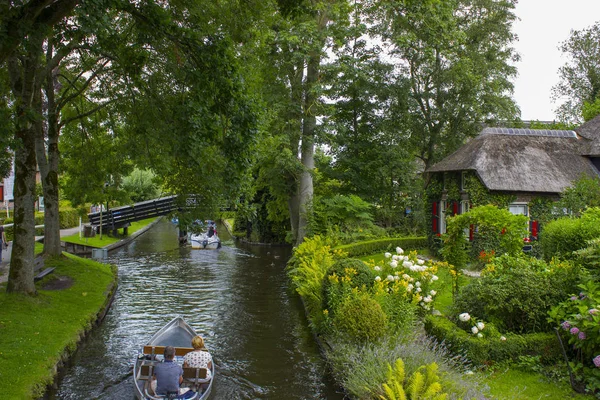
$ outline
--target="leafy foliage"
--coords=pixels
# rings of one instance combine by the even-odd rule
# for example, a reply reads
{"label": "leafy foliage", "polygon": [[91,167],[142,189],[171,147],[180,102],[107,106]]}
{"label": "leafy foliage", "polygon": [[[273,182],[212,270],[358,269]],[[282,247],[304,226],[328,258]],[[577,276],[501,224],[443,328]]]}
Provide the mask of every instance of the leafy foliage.
{"label": "leafy foliage", "polygon": [[515,257],[504,255],[494,259],[483,272],[481,278],[463,287],[460,293],[455,299],[453,306],[454,315],[467,312],[494,324],[499,330],[518,333],[545,332],[551,329],[546,319],[546,314],[550,308],[556,305],[570,293],[571,293],[582,278],[581,268],[572,263],[566,262],[552,262],[548,264],[535,258],[522,256]]}
{"label": "leafy foliage", "polygon": [[589,207],[600,207],[600,180],[596,177],[588,177],[584,176],[574,182],[573,186],[566,188],[561,194],[561,198],[558,204],[559,208],[565,209],[574,216],[580,216],[585,209]]}
{"label": "leafy foliage", "polygon": [[[466,213],[447,218],[447,233],[443,236],[444,243],[441,253],[447,262],[458,267],[466,266],[467,260],[476,261],[483,250],[487,253],[493,251],[497,254],[506,254],[516,255],[522,251],[522,243],[527,231],[527,217],[522,215],[514,215],[505,209],[500,209],[492,205],[474,207]],[[471,226],[477,227],[479,233],[476,252],[469,257],[470,243],[465,240],[464,231]]]}
{"label": "leafy foliage", "polygon": [[[381,395],[378,397],[383,400],[446,400],[448,393],[442,393],[442,386],[439,381],[437,373],[438,367],[435,363],[420,367],[405,383],[405,371],[403,359],[398,359],[393,367],[388,364],[388,381],[382,385],[385,396]],[[425,370],[423,375],[422,370]]]}
{"label": "leafy foliage", "polygon": [[383,337],[387,330],[387,318],[380,305],[369,294],[355,290],[353,290],[341,303],[333,319],[332,323],[338,334],[344,335],[350,340],[359,342],[370,341],[376,341]]}
{"label": "leafy foliage", "polygon": [[566,217],[560,218],[547,224],[540,235],[540,243],[542,247],[544,258],[548,260],[554,257],[564,258],[568,258],[572,256],[574,252],[585,248],[588,241],[600,237],[600,208],[590,208],[583,212],[580,218],[572,218]]}
{"label": "leafy foliage", "polygon": [[560,82],[553,89],[553,98],[557,100],[563,98],[567,99],[564,103],[560,104],[556,111],[561,121],[570,122],[581,122],[583,108],[587,105],[586,121],[594,115],[589,113],[591,104],[595,104],[600,94],[600,65],[598,61],[600,57],[600,24],[597,23],[589,27],[581,30],[572,30],[568,39],[562,43],[559,48],[569,61],[559,69]]}
{"label": "leafy foliage", "polygon": [[572,355],[574,359],[575,369],[582,376],[589,390],[597,393],[600,389],[600,332],[597,328],[600,324],[600,285],[593,280],[588,280],[577,287],[581,290],[577,295],[572,292],[569,299],[558,304],[548,313],[550,322],[561,327],[560,331],[563,337],[576,352]]}
{"label": "leafy foliage", "polygon": [[319,236],[315,236],[306,240],[300,245],[294,249],[293,257],[289,261],[287,266],[289,275],[296,290],[303,298],[307,307],[310,317],[317,319],[314,323],[318,324],[318,319],[322,317],[323,291],[322,287],[323,281],[327,272],[334,263],[336,258],[341,257],[342,251],[332,251],[326,239]]}

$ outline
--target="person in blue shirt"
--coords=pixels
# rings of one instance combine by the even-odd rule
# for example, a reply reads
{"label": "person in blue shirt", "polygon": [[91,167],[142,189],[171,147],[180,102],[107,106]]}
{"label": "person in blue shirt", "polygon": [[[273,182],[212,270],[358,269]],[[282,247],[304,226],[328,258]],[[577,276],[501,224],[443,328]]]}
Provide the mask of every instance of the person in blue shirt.
{"label": "person in blue shirt", "polygon": [[170,394],[180,394],[180,385],[183,381],[183,370],[181,366],[174,361],[175,355],[175,348],[172,346],[166,346],[164,352],[164,361],[156,365],[154,370],[152,386],[154,387],[154,383],[157,382],[154,390],[157,395],[166,396]]}

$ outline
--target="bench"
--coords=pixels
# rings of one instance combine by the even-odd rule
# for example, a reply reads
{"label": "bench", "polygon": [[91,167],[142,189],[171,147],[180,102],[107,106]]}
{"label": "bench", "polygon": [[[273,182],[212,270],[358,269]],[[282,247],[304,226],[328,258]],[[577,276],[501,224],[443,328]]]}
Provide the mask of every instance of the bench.
{"label": "bench", "polygon": [[[143,354],[148,355],[163,355],[166,346],[152,346],[148,345],[143,347]],[[192,351],[195,349],[191,348],[179,347],[175,347],[175,355],[178,356],[183,356]]]}
{"label": "bench", "polygon": [[55,269],[54,267],[50,267],[45,269],[39,273],[34,277],[34,281],[38,281],[54,271]]}

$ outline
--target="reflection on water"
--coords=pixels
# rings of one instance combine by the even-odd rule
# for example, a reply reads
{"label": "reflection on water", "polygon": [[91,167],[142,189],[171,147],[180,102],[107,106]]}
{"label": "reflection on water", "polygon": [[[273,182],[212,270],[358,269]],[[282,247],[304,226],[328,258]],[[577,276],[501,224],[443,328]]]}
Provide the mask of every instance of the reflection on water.
{"label": "reflection on water", "polygon": [[342,399],[325,377],[325,367],[305,323],[299,299],[289,290],[284,268],[290,249],[261,247],[238,247],[220,230],[223,247],[215,251],[194,250],[178,246],[176,226],[163,219],[150,230],[122,249],[111,255],[109,261],[119,266],[119,287],[113,304],[102,325],[94,331],[80,348],[53,398],[64,399],[133,399],[132,362],[140,347],[163,325],[177,315],[181,315],[203,336],[214,357],[217,373],[211,399]]}

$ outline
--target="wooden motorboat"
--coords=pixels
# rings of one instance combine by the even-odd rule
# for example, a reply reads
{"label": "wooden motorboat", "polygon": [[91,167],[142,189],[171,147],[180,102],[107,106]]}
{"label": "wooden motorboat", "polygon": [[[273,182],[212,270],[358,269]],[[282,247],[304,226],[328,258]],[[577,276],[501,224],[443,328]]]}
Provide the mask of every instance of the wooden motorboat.
{"label": "wooden motorboat", "polygon": [[[176,317],[155,333],[147,343],[141,349],[135,361],[133,374],[135,395],[138,400],[162,400],[166,397],[153,394],[150,388],[154,367],[163,360],[164,348],[169,345],[175,347],[176,352],[175,361],[182,365],[184,355],[194,350],[191,346],[191,341],[198,333],[180,317]],[[208,382],[208,387],[203,388],[206,384],[207,369],[203,368],[184,368],[182,387],[189,387],[196,393],[189,399],[203,400],[209,397],[215,377],[214,361],[211,369],[212,379]]]}

